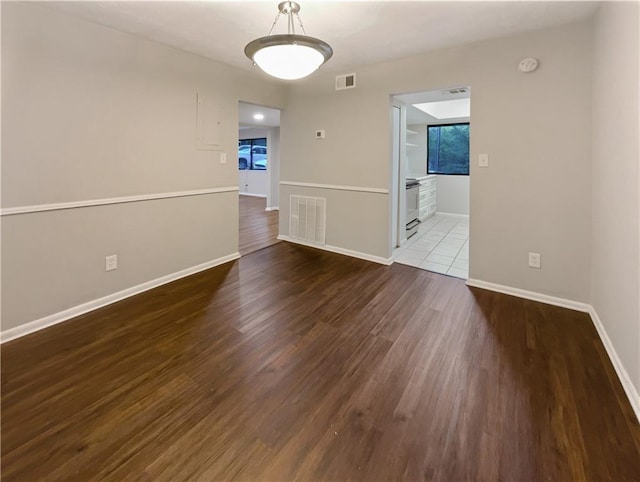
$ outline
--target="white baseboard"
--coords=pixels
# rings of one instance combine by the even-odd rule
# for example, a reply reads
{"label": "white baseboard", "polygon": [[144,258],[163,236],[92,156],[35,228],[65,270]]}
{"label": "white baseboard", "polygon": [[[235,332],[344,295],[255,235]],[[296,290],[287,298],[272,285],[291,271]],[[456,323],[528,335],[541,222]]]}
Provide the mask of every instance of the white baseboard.
{"label": "white baseboard", "polygon": [[468,279],[467,285],[518,297],[588,313],[605,348],[635,414],[640,422],[640,397],[637,390],[631,381],[605,329],[603,324],[594,308],[589,304],[547,295],[475,279]]}
{"label": "white baseboard", "polygon": [[90,301],[65,310],[13,328],[0,332],[0,343],[7,342],[57,324],[94,310],[157,287],[179,279],[228,262],[239,258],[240,254],[237,252],[232,254],[194,266],[183,270],[160,277],[95,300]]}
{"label": "white baseboard", "polygon": [[583,312],[589,312],[590,308],[588,304],[567,299],[552,296],[535,292],[498,284],[470,278],[466,283],[468,286],[480,288],[501,293],[548,304],[571,309]]}
{"label": "white baseboard", "polygon": [[598,315],[593,306],[590,306],[589,312],[590,316],[610,359],[637,418],[640,422],[640,396],[630,379],[628,374],[621,361]]}
{"label": "white baseboard", "polygon": [[369,261],[385,265],[389,265],[393,262],[391,258],[385,258],[369,254],[329,245],[321,245],[294,238],[284,235],[278,235],[277,239],[289,242],[323,250],[339,254],[341,254]]}
{"label": "white baseboard", "polygon": [[267,207],[266,206],[265,211],[279,211],[279,206],[275,206],[271,207]]}
{"label": "white baseboard", "polygon": [[240,195],[245,196],[256,197],[263,198],[267,198],[267,195],[265,194],[257,194],[245,192],[239,192]]}

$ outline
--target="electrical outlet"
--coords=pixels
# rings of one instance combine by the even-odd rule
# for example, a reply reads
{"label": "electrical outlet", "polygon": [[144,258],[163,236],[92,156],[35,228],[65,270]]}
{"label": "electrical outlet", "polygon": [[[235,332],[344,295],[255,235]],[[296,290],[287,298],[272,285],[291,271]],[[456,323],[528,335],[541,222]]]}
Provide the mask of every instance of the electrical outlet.
{"label": "electrical outlet", "polygon": [[479,167],[488,167],[489,165],[489,158],[488,154],[479,154],[479,161],[478,163]]}
{"label": "electrical outlet", "polygon": [[541,257],[540,253],[529,252],[528,257],[528,266],[532,268],[541,269]]}
{"label": "electrical outlet", "polygon": [[110,255],[105,258],[105,271],[109,271],[117,269],[117,255]]}

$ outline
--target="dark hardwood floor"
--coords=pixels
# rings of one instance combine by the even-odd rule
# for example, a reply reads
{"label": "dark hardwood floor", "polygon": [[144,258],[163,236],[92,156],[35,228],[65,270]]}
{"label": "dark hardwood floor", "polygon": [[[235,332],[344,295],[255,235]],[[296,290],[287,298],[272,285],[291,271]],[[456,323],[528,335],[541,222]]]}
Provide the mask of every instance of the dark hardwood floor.
{"label": "dark hardwood floor", "polygon": [[265,212],[266,204],[266,199],[257,197],[240,195],[239,200],[239,251],[242,256],[261,249],[279,242],[277,239],[278,231],[278,211]]}
{"label": "dark hardwood floor", "polygon": [[401,265],[384,266],[282,242],[233,262],[158,288],[2,346],[2,481],[73,480],[211,481],[220,480],[271,481],[307,480],[568,481],[640,481],[640,428],[587,314],[467,287],[463,281]]}

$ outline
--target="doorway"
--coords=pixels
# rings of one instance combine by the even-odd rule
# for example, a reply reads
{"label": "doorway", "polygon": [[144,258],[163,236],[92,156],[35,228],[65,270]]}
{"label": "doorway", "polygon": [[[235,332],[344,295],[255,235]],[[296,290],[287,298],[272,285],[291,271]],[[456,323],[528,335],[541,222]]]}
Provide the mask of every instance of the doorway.
{"label": "doorway", "polygon": [[279,207],[280,124],[280,110],[240,101],[238,105],[239,118],[238,133],[238,164],[239,208],[239,251],[242,256],[273,244],[277,243]]}
{"label": "doorway", "polygon": [[395,244],[392,256],[395,262],[467,280],[469,271],[470,151],[471,114],[470,110],[471,88],[462,86],[410,94],[392,96],[393,105],[399,107],[400,118],[397,125],[394,117],[392,138],[396,136],[396,130],[399,125],[399,159],[392,158],[392,165],[398,167],[400,173],[395,195],[397,199],[392,203],[398,206],[397,217],[399,225],[405,225],[397,229],[399,242]]}

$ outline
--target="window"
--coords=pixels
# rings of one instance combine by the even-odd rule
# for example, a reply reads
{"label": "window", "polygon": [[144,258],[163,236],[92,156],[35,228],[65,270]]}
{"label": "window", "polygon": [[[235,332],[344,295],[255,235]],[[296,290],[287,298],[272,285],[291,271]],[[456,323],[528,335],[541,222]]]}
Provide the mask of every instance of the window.
{"label": "window", "polygon": [[457,124],[452,124],[433,126],[428,126],[427,131],[427,174],[434,174],[459,175],[469,175],[469,123],[461,123]]}
{"label": "window", "polygon": [[267,138],[257,138],[255,139],[244,139],[239,141],[238,155],[239,163],[239,170],[266,170],[267,166]]}

